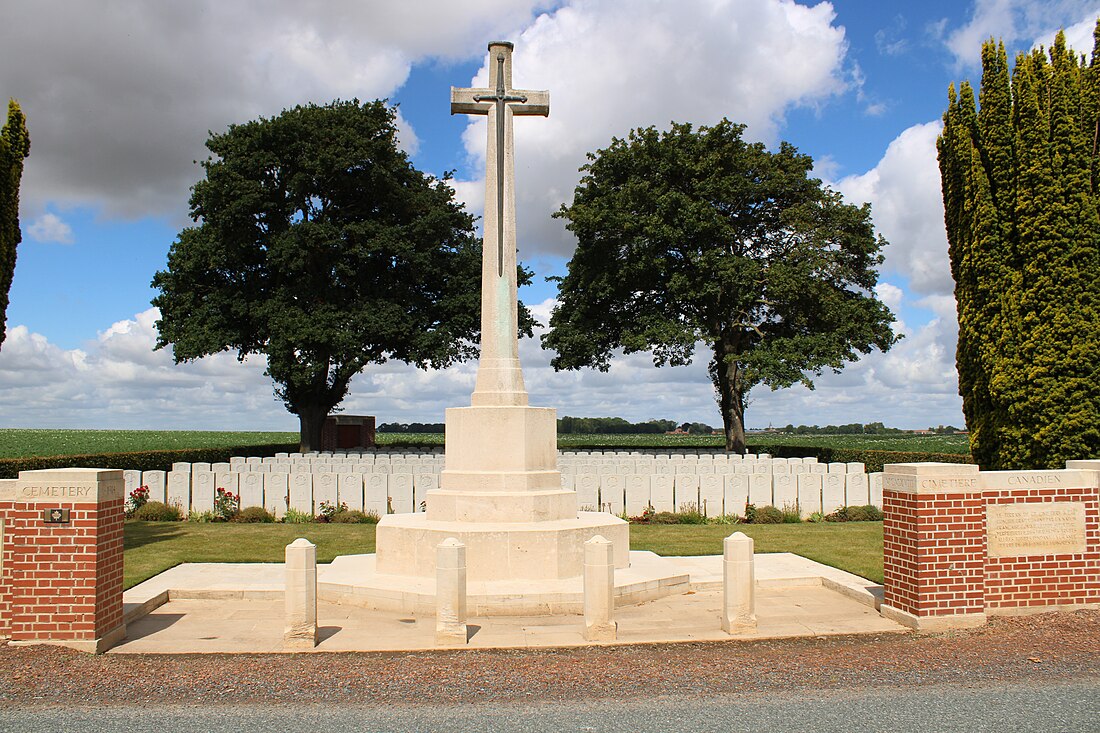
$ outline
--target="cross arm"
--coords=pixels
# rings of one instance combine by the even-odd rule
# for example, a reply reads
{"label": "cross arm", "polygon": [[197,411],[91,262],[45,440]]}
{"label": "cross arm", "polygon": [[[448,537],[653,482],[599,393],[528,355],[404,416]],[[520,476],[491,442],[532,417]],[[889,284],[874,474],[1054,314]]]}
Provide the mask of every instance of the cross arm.
{"label": "cross arm", "polygon": [[536,90],[510,90],[511,95],[526,97],[526,102],[518,103],[509,103],[514,115],[529,115],[548,116],[549,112],[550,96],[548,91]]}
{"label": "cross arm", "polygon": [[492,103],[487,101],[476,102],[474,97],[492,95],[495,91],[485,88],[461,88],[451,87],[451,114],[474,114],[487,115]]}
{"label": "cross arm", "polygon": [[[496,90],[485,88],[459,88],[451,87],[451,114],[487,114],[493,102],[490,98],[496,96]],[[516,97],[527,98],[523,102],[507,100],[507,102],[514,115],[530,115],[549,116],[549,92],[540,90],[507,90],[508,97]]]}

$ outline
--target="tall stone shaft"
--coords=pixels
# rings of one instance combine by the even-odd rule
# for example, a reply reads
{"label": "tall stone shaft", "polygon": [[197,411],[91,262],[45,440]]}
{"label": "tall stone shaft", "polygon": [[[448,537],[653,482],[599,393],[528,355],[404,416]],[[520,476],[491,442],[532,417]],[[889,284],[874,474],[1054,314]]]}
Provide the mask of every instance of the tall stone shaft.
{"label": "tall stone shaft", "polygon": [[451,113],[488,115],[487,135],[482,286],[481,349],[476,385],[470,403],[475,406],[526,405],[528,401],[518,354],[517,258],[515,214],[513,116],[518,115],[549,115],[549,93],[544,91],[518,90],[512,88],[512,44],[508,42],[489,43],[489,83],[487,88],[452,89]]}

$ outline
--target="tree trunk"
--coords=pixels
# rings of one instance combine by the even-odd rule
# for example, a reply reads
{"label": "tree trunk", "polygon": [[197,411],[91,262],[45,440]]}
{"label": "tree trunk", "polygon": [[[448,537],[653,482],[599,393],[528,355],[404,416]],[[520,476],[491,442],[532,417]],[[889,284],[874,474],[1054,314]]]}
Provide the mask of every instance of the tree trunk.
{"label": "tree trunk", "polygon": [[731,346],[719,339],[715,346],[714,366],[712,376],[719,399],[719,403],[725,435],[726,451],[743,455],[746,451],[746,443],[744,423],[744,405],[739,368]]}
{"label": "tree trunk", "polygon": [[300,423],[300,448],[301,452],[317,451],[321,450],[321,440],[323,424],[328,415],[328,411],[320,407],[301,407],[298,412]]}

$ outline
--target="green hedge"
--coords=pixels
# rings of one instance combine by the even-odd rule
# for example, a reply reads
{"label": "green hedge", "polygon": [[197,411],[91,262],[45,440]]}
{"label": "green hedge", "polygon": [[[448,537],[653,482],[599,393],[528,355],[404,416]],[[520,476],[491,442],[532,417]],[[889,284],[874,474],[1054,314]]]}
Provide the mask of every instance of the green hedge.
{"label": "green hedge", "polygon": [[972,456],[959,454],[847,449],[818,447],[770,445],[766,447],[755,447],[750,445],[748,449],[750,453],[768,453],[776,457],[816,457],[821,463],[838,462],[859,462],[864,464],[867,472],[880,472],[887,463],[935,462],[968,464],[973,462]]}
{"label": "green hedge", "polygon": [[151,451],[0,459],[0,478],[17,478],[20,471],[71,467],[104,468],[147,471],[152,470],[171,470],[172,463],[181,462],[193,463],[198,462],[228,462],[231,456],[263,457],[272,456],[279,452],[294,452],[299,450],[299,444],[276,444],[211,448]]}

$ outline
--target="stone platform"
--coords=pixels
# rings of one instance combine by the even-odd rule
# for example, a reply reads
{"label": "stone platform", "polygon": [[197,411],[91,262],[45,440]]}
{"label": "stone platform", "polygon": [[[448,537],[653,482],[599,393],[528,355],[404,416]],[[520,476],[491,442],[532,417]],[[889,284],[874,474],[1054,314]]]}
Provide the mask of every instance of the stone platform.
{"label": "stone platform", "polygon": [[[377,572],[377,555],[366,554],[338,557],[319,575],[318,596],[321,600],[367,608],[429,615],[435,613],[435,577],[384,574]],[[562,615],[583,613],[583,579],[580,575],[563,579],[519,580],[469,580],[467,584],[467,606],[471,615],[486,616]],[[630,551],[629,566],[615,571],[615,606],[628,606],[689,591],[690,577],[680,566],[651,552]]]}
{"label": "stone platform", "polygon": [[[719,629],[721,556],[662,558],[691,580],[685,592],[615,610],[620,644],[776,638],[837,634],[903,632],[907,629],[881,616],[876,609],[883,588],[865,579],[789,553],[755,555],[758,627],[732,636]],[[125,592],[127,638],[108,653],[283,652],[283,564],[194,564],[179,565]],[[435,615],[429,614],[376,610],[321,600],[319,606],[320,640],[315,652],[435,650]],[[583,615],[479,616],[471,612],[469,648],[585,646]],[[321,584],[339,578],[337,563],[317,566]]]}

